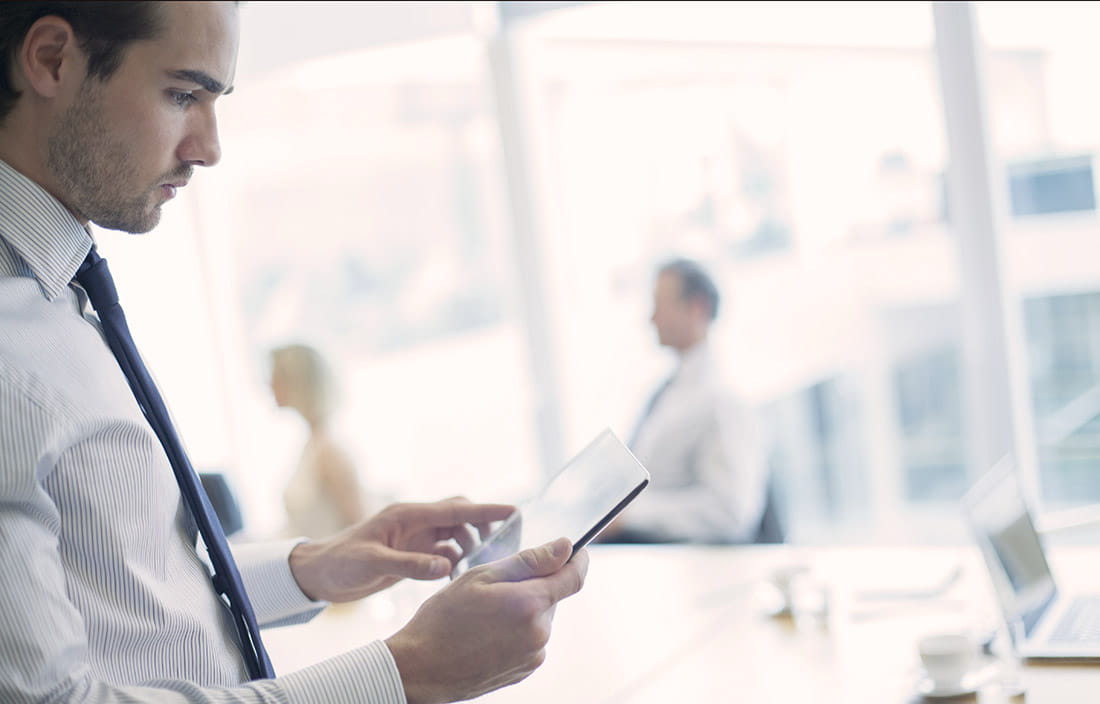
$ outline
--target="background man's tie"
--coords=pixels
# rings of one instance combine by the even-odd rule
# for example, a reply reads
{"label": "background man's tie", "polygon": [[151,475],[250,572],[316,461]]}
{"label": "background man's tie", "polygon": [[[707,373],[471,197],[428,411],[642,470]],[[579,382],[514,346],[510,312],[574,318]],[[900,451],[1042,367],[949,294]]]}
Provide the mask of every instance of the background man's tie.
{"label": "background man's tie", "polygon": [[640,416],[636,422],[627,444],[631,449],[635,449],[642,429],[648,419],[662,396],[672,383],[675,378],[675,374],[669,377],[657,388],[649,399]]}
{"label": "background man's tie", "polygon": [[205,543],[214,571],[212,578],[216,591],[226,598],[238,633],[244,658],[252,679],[274,677],[273,669],[261,640],[259,628],[250,602],[245,592],[240,574],[229,549],[223,530],[175,431],[164,403],[140,357],[129,331],[107,263],[93,247],[74,278],[84,289],[99,317],[108,343],[125,375],[139,405],[167,453],[183,498]]}

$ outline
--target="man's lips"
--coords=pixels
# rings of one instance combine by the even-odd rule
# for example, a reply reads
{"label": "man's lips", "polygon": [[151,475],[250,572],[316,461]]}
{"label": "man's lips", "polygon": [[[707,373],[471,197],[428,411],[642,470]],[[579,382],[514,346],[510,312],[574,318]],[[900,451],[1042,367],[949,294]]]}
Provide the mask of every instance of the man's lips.
{"label": "man's lips", "polygon": [[169,199],[174,197],[179,189],[185,187],[188,182],[186,181],[178,181],[170,183],[161,184],[161,187]]}

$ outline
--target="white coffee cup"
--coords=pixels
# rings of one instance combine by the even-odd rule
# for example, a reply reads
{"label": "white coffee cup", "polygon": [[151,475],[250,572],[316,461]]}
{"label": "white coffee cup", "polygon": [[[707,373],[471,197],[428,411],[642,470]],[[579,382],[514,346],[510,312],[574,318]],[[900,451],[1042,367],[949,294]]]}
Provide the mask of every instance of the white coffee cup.
{"label": "white coffee cup", "polygon": [[977,653],[977,643],[966,633],[949,632],[932,634],[922,637],[917,644],[921,661],[928,677],[937,687],[947,687],[958,686],[973,666]]}

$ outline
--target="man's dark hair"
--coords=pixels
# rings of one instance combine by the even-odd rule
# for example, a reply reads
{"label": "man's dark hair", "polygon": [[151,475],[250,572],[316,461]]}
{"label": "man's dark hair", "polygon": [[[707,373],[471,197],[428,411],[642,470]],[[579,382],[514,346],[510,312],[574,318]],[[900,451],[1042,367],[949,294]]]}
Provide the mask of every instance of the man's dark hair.
{"label": "man's dark hair", "polygon": [[121,64],[125,49],[134,41],[156,38],[162,28],[160,2],[144,2],[138,1],[90,2],[0,2],[0,121],[4,120],[13,108],[20,95],[12,86],[13,61],[30,27],[42,17],[53,15],[64,19],[71,25],[88,60],[88,77],[104,81],[110,78]]}
{"label": "man's dark hair", "polygon": [[719,310],[720,297],[717,287],[711,277],[701,265],[692,260],[680,258],[669,261],[660,267],[659,274],[670,273],[677,275],[681,283],[681,298],[685,300],[700,300],[707,306],[711,320],[715,319]]}

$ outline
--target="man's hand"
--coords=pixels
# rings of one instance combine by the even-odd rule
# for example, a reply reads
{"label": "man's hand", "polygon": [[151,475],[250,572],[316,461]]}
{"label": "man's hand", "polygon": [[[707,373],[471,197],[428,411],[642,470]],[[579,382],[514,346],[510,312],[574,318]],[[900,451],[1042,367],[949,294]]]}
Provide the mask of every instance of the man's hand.
{"label": "man's hand", "polygon": [[409,704],[437,704],[469,699],[524,679],[543,662],[556,602],[581,590],[588,567],[588,553],[580,549],[570,562],[571,543],[564,538],[472,569],[428,599],[405,627],[386,640],[400,673]]}
{"label": "man's hand", "polygon": [[513,506],[498,504],[473,504],[460,496],[438,502],[423,504],[393,504],[375,516],[332,537],[299,545],[290,553],[290,568],[302,592],[311,599],[338,602],[355,600],[386,588],[404,578],[431,580],[446,576],[462,556],[477,545],[479,538],[487,537],[490,523],[505,519],[515,510]]}

